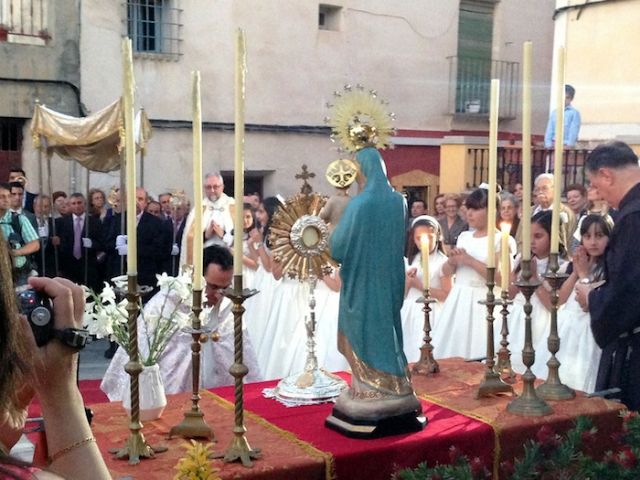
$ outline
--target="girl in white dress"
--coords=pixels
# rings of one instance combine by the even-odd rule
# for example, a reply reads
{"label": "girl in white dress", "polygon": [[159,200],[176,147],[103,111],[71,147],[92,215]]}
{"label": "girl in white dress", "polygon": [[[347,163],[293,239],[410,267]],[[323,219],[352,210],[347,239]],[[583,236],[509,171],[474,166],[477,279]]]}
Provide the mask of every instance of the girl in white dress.
{"label": "girl in white dress", "polygon": [[315,312],[316,310],[316,351],[319,367],[331,372],[344,371],[349,369],[349,365],[346,359],[338,350],[337,344],[338,326],[338,317],[341,282],[338,267],[330,275],[326,275],[318,283],[315,291],[316,305]]}
{"label": "girl in white dress", "polygon": [[[557,321],[560,348],[556,355],[561,364],[559,373],[562,382],[575,389],[590,393],[594,391],[601,352],[594,340],[590,325],[590,313],[583,311],[575,298],[575,286],[578,282],[587,283],[596,283],[604,280],[604,254],[613,226],[611,217],[598,214],[590,214],[582,218],[580,229],[580,245],[574,251],[573,261],[567,270],[570,275],[559,291],[559,303],[566,303],[558,313]],[[536,348],[536,352],[540,351],[542,359],[546,362],[550,356],[545,340],[550,330],[547,326],[544,339],[539,342]]]}
{"label": "girl in white dress", "polygon": [[271,272],[271,257],[268,238],[271,219],[280,202],[276,197],[268,197],[261,202],[255,213],[258,226],[251,230],[248,235],[247,247],[251,258],[257,258],[257,268],[253,280],[253,288],[259,292],[245,301],[244,305],[245,309],[244,318],[250,338],[257,352],[260,348],[264,338],[267,316],[270,311],[273,293],[280,281],[275,279]]}
{"label": "girl in white dress", "polygon": [[[477,302],[486,299],[486,265],[488,249],[487,242],[487,211],[488,193],[486,189],[478,188],[471,193],[465,201],[468,225],[473,231],[462,232],[458,238],[456,248],[452,249],[449,257],[442,267],[444,275],[456,274],[454,285],[442,307],[442,310],[433,330],[434,358],[458,357],[469,358],[478,358],[486,356],[486,340],[487,336],[486,307]],[[500,235],[493,225],[489,227],[495,232],[496,264],[500,248]],[[500,285],[500,272],[496,269],[496,285]],[[500,297],[500,288],[494,288],[496,298]],[[512,238],[510,249],[515,249],[515,243]],[[494,323],[494,332],[499,330]]]}
{"label": "girl in white dress", "polygon": [[435,218],[428,215],[415,217],[408,235],[409,242],[407,256],[405,299],[402,306],[401,315],[403,334],[403,349],[409,363],[414,363],[420,359],[420,348],[423,344],[424,334],[424,320],[423,303],[415,303],[423,294],[423,281],[422,256],[420,248],[422,235],[427,235],[430,247],[429,262],[430,284],[430,295],[436,302],[431,304],[430,323],[432,330],[437,322],[441,307],[441,303],[445,301],[452,285],[451,275],[443,275],[442,268],[447,258],[442,249],[441,233],[439,222]]}
{"label": "girl in white dress", "polygon": [[258,266],[259,255],[255,248],[250,248],[250,243],[249,234],[256,226],[254,211],[250,204],[246,203],[243,206],[243,234],[242,238],[243,246],[243,288],[254,288],[254,282],[256,273]]}
{"label": "girl in white dress", "polygon": [[[532,310],[531,314],[532,342],[536,353],[535,362],[531,369],[538,376],[546,375],[546,358],[543,352],[547,351],[546,342],[550,320],[550,285],[543,279],[548,267],[550,248],[550,241],[552,218],[552,211],[541,211],[531,218],[531,267],[533,278],[543,282],[531,297]],[[513,299],[508,318],[509,335],[508,337],[512,368],[517,373],[522,374],[526,369],[522,359],[522,351],[524,347],[525,333],[525,317],[524,310],[525,298],[511,282],[510,295]],[[560,244],[559,264],[561,272],[566,269],[565,251],[564,246]],[[512,275],[514,281],[520,274],[521,265],[519,263]],[[538,350],[537,345],[541,345],[544,341],[544,350]]]}

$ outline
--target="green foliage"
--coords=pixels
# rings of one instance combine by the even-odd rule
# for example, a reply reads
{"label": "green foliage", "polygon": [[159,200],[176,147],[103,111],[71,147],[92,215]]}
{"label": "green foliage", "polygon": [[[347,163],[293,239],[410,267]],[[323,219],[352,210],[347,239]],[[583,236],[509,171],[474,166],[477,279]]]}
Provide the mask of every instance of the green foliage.
{"label": "green foliage", "polygon": [[[576,419],[575,427],[561,436],[552,431],[549,426],[543,426],[537,433],[535,438],[526,442],[523,456],[514,462],[503,462],[500,466],[501,478],[515,480],[640,480],[640,416],[636,413],[624,412],[623,417],[623,428],[616,437],[618,444],[614,450],[603,454],[597,443],[597,430],[589,418],[581,417]],[[398,480],[482,480],[492,478],[488,469],[477,457],[471,461],[454,447],[449,450],[451,464],[430,467],[424,462],[416,468],[399,471],[393,477]]]}

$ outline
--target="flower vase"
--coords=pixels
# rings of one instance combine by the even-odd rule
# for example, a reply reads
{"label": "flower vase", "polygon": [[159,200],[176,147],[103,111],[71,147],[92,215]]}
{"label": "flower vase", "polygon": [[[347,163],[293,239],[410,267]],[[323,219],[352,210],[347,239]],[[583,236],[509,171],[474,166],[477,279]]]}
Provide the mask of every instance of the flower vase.
{"label": "flower vase", "polygon": [[[159,367],[156,363],[155,365],[145,366],[139,376],[139,393],[140,415],[140,421],[144,422],[154,420],[160,418],[167,403],[164,387]],[[130,382],[127,382],[123,398],[123,406],[128,413],[131,414],[131,405]]]}

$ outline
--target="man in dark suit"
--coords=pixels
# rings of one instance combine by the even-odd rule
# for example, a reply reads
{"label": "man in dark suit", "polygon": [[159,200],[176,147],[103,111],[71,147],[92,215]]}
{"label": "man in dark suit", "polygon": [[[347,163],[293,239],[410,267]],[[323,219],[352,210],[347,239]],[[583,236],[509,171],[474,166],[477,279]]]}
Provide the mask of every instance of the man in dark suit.
{"label": "man in dark suit", "polygon": [[[148,202],[146,190],[138,188],[136,192],[137,222],[137,252],[138,274],[138,284],[156,287],[157,282],[156,274],[161,274],[167,258],[171,252],[170,238],[167,234],[167,229],[162,220],[146,212],[145,209]],[[121,214],[115,214],[106,242],[107,250],[110,254],[108,270],[111,276],[116,276],[120,274],[120,260],[118,256],[126,256],[128,252],[127,236],[120,233],[121,219]]]}
{"label": "man in dark suit", "polygon": [[103,234],[100,221],[86,214],[86,199],[81,193],[75,193],[70,196],[69,205],[71,214],[57,219],[56,224],[57,236],[52,237],[52,243],[59,246],[60,261],[59,268],[62,276],[79,284],[83,284],[97,291],[101,288],[97,271],[97,252],[104,250],[103,243]]}
{"label": "man in dark suit", "polygon": [[24,191],[24,196],[22,200],[21,208],[32,213],[34,212],[33,205],[34,200],[37,195],[26,190],[26,184],[27,180],[26,175],[24,170],[20,168],[13,168],[9,171],[9,175],[8,182],[10,183],[14,182],[18,182],[23,185]]}
{"label": "man in dark suit", "polygon": [[37,225],[37,231],[39,235],[41,248],[39,252],[34,256],[38,269],[39,276],[58,277],[56,263],[56,253],[53,245],[51,241],[53,234],[53,219],[51,216],[51,204],[50,197],[43,195],[37,195],[34,201],[34,213],[36,217]]}
{"label": "man in dark suit", "polygon": [[177,276],[180,272],[180,248],[185,226],[186,207],[184,201],[181,197],[176,196],[171,198],[170,207],[170,213],[165,222],[172,247],[171,248],[171,255],[166,260],[163,270],[172,276]]}

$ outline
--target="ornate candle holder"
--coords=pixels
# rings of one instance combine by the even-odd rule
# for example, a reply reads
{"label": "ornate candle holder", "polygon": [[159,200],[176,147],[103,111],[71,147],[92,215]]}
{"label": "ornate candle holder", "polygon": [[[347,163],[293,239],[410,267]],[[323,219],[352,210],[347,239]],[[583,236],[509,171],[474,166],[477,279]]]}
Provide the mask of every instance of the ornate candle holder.
{"label": "ornate candle holder", "polygon": [[514,303],[508,298],[509,294],[508,291],[501,291],[501,303],[502,307],[501,312],[502,320],[500,348],[497,355],[498,360],[497,361],[496,370],[504,381],[511,384],[516,382],[516,376],[512,368],[510,358],[511,354],[508,347],[509,343],[508,338],[509,331],[508,326],[508,315],[509,311],[508,307]]}
{"label": "ornate candle holder", "polygon": [[494,369],[495,364],[494,339],[494,333],[493,329],[494,319],[493,312],[496,304],[493,290],[495,286],[495,267],[487,267],[487,291],[486,300],[478,302],[486,306],[487,310],[487,353],[485,377],[481,383],[475,397],[480,398],[506,392],[513,393],[513,387],[503,382],[499,375]]}
{"label": "ornate candle holder", "polygon": [[559,273],[558,253],[551,253],[549,259],[549,268],[545,276],[551,287],[551,305],[552,303],[551,316],[550,331],[547,343],[551,356],[547,363],[548,369],[548,376],[546,381],[537,388],[537,391],[540,396],[548,400],[566,400],[575,398],[575,392],[570,388],[562,383],[559,376],[559,371],[560,363],[555,354],[559,351],[560,345],[557,329],[558,291],[568,276],[566,273]]}
{"label": "ornate candle holder", "polygon": [[417,299],[416,303],[423,303],[424,321],[424,337],[423,344],[420,348],[421,354],[419,361],[413,365],[412,370],[413,373],[427,376],[432,374],[439,373],[440,370],[439,365],[433,356],[433,351],[434,347],[431,343],[432,339],[430,335],[431,330],[430,319],[430,313],[432,310],[430,304],[436,302],[436,300],[430,297],[430,289],[424,289],[423,296]]}
{"label": "ornate candle holder", "polygon": [[261,457],[260,449],[252,449],[245,435],[246,431],[243,419],[244,412],[243,405],[243,377],[248,374],[248,369],[243,363],[243,345],[242,316],[245,310],[242,305],[245,300],[258,293],[255,289],[242,289],[242,275],[234,275],[234,287],[225,290],[225,295],[233,301],[234,327],[234,347],[235,353],[234,364],[230,367],[229,372],[235,378],[234,399],[235,425],[233,430],[234,436],[226,452],[222,454],[216,454],[213,458],[222,458],[227,463],[240,460],[245,467],[252,467],[254,463],[250,460]]}
{"label": "ornate candle holder", "polygon": [[117,459],[128,458],[131,465],[139,464],[141,458],[153,458],[156,453],[164,452],[168,449],[163,446],[153,447],[147,444],[141,430],[143,425],[140,421],[139,376],[143,368],[139,360],[139,356],[137,332],[137,320],[139,309],[140,293],[138,289],[137,274],[129,274],[127,278],[127,297],[128,303],[126,309],[128,313],[128,326],[129,342],[128,349],[129,361],[125,366],[125,370],[130,376],[131,410],[130,433],[126,443],[122,448],[109,449],[110,453],[114,453]]}
{"label": "ornate candle holder", "polygon": [[526,367],[525,373],[522,375],[523,385],[523,390],[521,395],[510,402],[507,407],[507,411],[516,414],[526,416],[543,416],[552,413],[551,407],[542,399],[537,396],[534,384],[536,377],[533,373],[530,368],[534,364],[535,358],[535,352],[532,345],[532,330],[531,317],[532,307],[530,299],[542,282],[532,279],[530,260],[522,260],[522,278],[515,283],[522,293],[525,299],[524,309],[525,317],[525,339],[522,354],[523,362]]}
{"label": "ornate candle holder", "polygon": [[193,295],[192,310],[193,314],[192,321],[192,327],[186,331],[192,335],[192,343],[191,347],[192,353],[192,406],[190,410],[184,412],[184,417],[181,423],[173,427],[169,433],[169,437],[178,436],[185,438],[206,438],[214,441],[214,433],[210,426],[204,421],[204,414],[199,407],[200,374],[201,362],[200,354],[201,348],[201,336],[209,332],[201,328],[200,314],[202,310],[202,289],[193,291]]}

